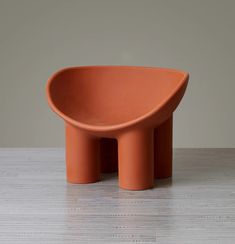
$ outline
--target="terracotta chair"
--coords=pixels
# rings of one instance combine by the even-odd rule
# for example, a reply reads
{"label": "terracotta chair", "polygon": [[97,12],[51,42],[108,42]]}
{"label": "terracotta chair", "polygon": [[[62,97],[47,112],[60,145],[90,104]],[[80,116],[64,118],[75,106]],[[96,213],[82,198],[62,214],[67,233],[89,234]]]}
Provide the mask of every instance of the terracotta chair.
{"label": "terracotta chair", "polygon": [[109,172],[118,171],[120,187],[131,190],[141,190],[153,187],[154,178],[164,178],[172,176],[172,115],[183,96],[188,82],[188,74],[174,69],[119,66],[92,66],[90,67],[76,67],[66,68],[54,74],[48,81],[46,90],[49,104],[53,111],[65,120],[66,140],[66,155],[67,181],[73,183],[89,183],[99,181],[101,172]]}

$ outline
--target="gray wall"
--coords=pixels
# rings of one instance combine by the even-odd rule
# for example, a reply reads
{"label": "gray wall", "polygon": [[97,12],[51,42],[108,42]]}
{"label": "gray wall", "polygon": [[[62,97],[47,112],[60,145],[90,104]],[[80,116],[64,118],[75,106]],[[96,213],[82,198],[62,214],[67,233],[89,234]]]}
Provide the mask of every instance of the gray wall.
{"label": "gray wall", "polygon": [[174,136],[175,147],[235,147],[235,81],[234,77],[235,71],[235,0],[229,0],[132,0],[46,0],[0,0],[0,147],[51,147],[64,145],[63,121],[50,111],[45,100],[45,84],[48,77],[55,71],[65,66],[88,65],[98,64],[159,66],[183,69],[191,73],[191,79],[184,99],[175,113]]}

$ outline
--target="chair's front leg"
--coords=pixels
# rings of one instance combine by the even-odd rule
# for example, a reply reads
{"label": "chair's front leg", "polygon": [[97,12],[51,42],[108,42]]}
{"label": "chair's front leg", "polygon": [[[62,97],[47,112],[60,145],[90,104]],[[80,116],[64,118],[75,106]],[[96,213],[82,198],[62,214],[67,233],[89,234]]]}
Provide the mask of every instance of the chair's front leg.
{"label": "chair's front leg", "polygon": [[154,183],[154,167],[153,142],[153,130],[146,129],[144,130],[135,130],[127,132],[121,135],[118,139],[118,157],[119,163],[118,167],[119,173],[119,184],[121,188],[132,190],[141,190],[145,189],[152,188]]}
{"label": "chair's front leg", "polygon": [[95,182],[100,180],[100,161],[99,163],[100,157],[99,152],[100,150],[99,139],[88,134],[82,131],[78,128],[68,124],[66,124],[66,161],[67,181],[73,183],[90,183]]}

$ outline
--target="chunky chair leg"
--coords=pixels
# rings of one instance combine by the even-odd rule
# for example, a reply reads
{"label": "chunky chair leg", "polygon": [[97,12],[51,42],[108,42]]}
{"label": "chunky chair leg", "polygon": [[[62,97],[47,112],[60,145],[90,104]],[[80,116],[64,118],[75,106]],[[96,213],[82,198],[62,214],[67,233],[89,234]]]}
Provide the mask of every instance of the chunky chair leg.
{"label": "chunky chair leg", "polygon": [[154,163],[154,174],[156,179],[158,179],[167,178],[172,176],[172,126],[173,118],[172,116],[157,128],[155,129],[154,136],[154,150],[155,154]]}
{"label": "chunky chair leg", "polygon": [[102,138],[100,142],[101,152],[100,150],[101,164],[101,172],[104,173],[108,173],[117,172],[118,170],[118,157],[117,144],[117,140],[109,138]]}
{"label": "chunky chair leg", "polygon": [[67,181],[73,183],[89,183],[96,182],[100,180],[100,140],[97,138],[90,135],[71,125],[66,124],[66,161]]}
{"label": "chunky chair leg", "polygon": [[154,183],[154,167],[153,142],[153,130],[137,130],[135,131],[130,131],[123,134],[118,138],[118,157],[119,163],[118,167],[119,173],[119,184],[121,188],[132,190],[142,190],[152,188]]}

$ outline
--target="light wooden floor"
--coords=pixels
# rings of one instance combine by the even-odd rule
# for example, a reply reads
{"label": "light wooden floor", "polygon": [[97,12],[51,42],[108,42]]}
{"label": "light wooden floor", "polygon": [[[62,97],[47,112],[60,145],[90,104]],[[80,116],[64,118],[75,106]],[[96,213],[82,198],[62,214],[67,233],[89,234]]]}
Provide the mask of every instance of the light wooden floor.
{"label": "light wooden floor", "polygon": [[46,243],[51,244],[74,243],[158,243],[162,244],[169,243],[201,243],[205,244],[210,243],[235,243],[235,149],[179,149],[174,151],[174,176],[172,180],[164,180],[156,182],[156,187],[152,190],[135,192],[122,190],[118,188],[116,175],[104,176],[104,180],[98,183],[86,185],[74,185],[66,183],[65,178],[64,153],[62,149],[0,149],[0,244],[16,243],[29,244]]}

